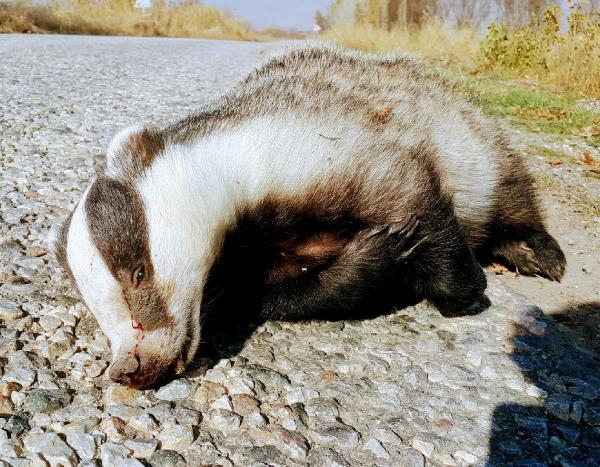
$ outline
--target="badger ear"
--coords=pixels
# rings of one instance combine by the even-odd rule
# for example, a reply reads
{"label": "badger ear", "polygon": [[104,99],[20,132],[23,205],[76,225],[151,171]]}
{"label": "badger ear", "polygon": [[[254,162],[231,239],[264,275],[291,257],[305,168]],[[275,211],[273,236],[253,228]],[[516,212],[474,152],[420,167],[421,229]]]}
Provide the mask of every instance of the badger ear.
{"label": "badger ear", "polygon": [[110,143],[107,151],[106,168],[107,175],[117,178],[124,177],[134,177],[144,171],[164,148],[164,138],[160,132],[156,129],[145,127],[141,125],[134,125],[126,128],[117,133]]}
{"label": "badger ear", "polygon": [[62,224],[53,226],[51,230],[48,233],[44,240],[54,258],[62,268],[65,273],[72,277],[72,273],[67,260],[67,239],[73,214],[77,206],[77,204],[69,214]]}

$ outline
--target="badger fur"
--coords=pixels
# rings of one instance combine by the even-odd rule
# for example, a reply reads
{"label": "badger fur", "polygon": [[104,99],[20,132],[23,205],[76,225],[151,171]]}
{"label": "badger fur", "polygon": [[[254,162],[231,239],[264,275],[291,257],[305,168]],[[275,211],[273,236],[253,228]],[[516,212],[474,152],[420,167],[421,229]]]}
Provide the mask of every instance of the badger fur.
{"label": "badger fur", "polygon": [[519,155],[511,151],[492,121],[449,89],[445,81],[409,55],[370,55],[347,52],[329,47],[307,47],[289,51],[259,67],[227,94],[191,116],[163,128],[133,127],[120,132],[108,147],[106,166],[87,190],[61,229],[56,252],[111,342],[113,361],[109,374],[115,380],[134,387],[149,387],[168,375],[181,372],[192,359],[200,341],[200,309],[209,272],[221,257],[237,258],[235,274],[242,270],[259,296],[259,311],[263,316],[303,318],[332,310],[342,317],[375,296],[381,287],[431,300],[444,314],[456,314],[482,299],[487,284],[480,263],[497,260],[523,273],[561,280],[566,262],[558,243],[546,231],[531,180]]}

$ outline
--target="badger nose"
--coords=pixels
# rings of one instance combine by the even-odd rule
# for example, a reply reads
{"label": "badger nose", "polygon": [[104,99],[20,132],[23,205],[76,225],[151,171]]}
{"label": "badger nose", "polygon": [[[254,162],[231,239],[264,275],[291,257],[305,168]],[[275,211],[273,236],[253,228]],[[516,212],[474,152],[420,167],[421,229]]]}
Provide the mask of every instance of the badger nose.
{"label": "badger nose", "polygon": [[140,365],[139,359],[136,355],[130,354],[126,354],[112,364],[109,370],[109,377],[114,381],[126,385],[131,385],[131,379],[139,369]]}

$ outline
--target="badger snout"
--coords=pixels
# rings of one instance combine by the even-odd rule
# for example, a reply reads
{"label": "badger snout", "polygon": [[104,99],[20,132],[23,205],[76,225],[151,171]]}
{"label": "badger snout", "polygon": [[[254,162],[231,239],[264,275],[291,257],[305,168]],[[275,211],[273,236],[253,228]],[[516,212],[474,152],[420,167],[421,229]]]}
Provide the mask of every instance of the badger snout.
{"label": "badger snout", "polygon": [[133,354],[127,354],[113,363],[109,370],[109,375],[112,380],[121,384],[128,385],[133,377],[137,374],[140,367],[139,358]]}
{"label": "badger snout", "polygon": [[179,358],[172,361],[167,361],[159,356],[144,356],[131,353],[127,353],[116,360],[112,363],[109,369],[109,377],[116,382],[137,389],[145,389],[156,385],[165,379],[175,374],[178,366]]}

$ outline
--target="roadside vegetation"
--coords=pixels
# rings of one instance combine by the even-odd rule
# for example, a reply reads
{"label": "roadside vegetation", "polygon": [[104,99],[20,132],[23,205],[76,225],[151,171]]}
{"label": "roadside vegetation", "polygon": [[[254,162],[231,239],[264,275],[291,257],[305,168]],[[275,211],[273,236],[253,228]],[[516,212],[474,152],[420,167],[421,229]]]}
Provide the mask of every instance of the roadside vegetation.
{"label": "roadside vegetation", "polygon": [[[586,108],[580,104],[585,99],[600,100],[600,0],[572,0],[567,15],[551,0],[332,0],[327,12],[316,12],[315,21],[320,29],[318,40],[332,41],[349,48],[370,51],[408,50],[421,54],[432,61],[442,72],[459,82],[490,114],[506,117],[513,123],[544,133],[581,136],[589,144],[600,149],[600,106]],[[153,0],[151,7],[143,11],[134,7],[134,0],[51,0],[41,3],[32,0],[0,1],[0,32],[95,34],[212,38],[259,41],[308,36],[279,30],[257,31],[223,11],[196,1]]]}
{"label": "roadside vegetation", "polygon": [[[143,10],[134,7],[134,0],[51,0],[42,3],[31,0],[22,0],[12,1],[0,0],[0,32],[25,33],[50,33],[145,36],[188,37],[223,39],[248,40],[254,41],[269,40],[281,37],[284,33],[278,30],[256,31],[242,21],[217,8],[194,1],[172,2],[164,0],[153,0],[151,7]],[[285,32],[286,38],[293,34]]]}
{"label": "roadside vegetation", "polygon": [[481,79],[472,81],[470,86],[481,106],[489,114],[508,118],[511,123],[524,127],[531,131],[562,135],[568,135],[581,137],[590,145],[600,148],[600,112],[592,111],[582,107],[576,94],[546,90],[535,84],[525,82],[488,80]]}
{"label": "roadside vegetation", "polygon": [[417,52],[445,66],[455,66],[468,75],[533,81],[576,96],[600,98],[600,14],[598,1],[584,0],[569,2],[569,13],[565,16],[555,2],[540,0],[482,0],[470,2],[460,0],[334,0],[326,13],[317,13],[316,19],[323,31],[321,37],[349,47],[370,51],[386,51],[400,48]]}
{"label": "roadside vegetation", "polygon": [[[554,1],[536,0],[482,0],[471,2],[459,0],[334,0],[325,13],[317,13],[315,19],[323,31],[320,37],[347,47],[368,51],[409,50],[420,54],[431,60],[441,72],[458,82],[489,114],[505,117],[513,123],[533,131],[561,135],[581,136],[588,144],[600,148],[600,1],[570,1],[568,14],[564,15]],[[596,100],[596,107],[586,108],[580,104],[587,99]]]}

